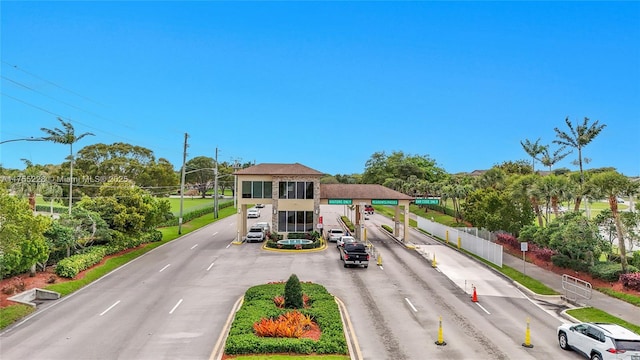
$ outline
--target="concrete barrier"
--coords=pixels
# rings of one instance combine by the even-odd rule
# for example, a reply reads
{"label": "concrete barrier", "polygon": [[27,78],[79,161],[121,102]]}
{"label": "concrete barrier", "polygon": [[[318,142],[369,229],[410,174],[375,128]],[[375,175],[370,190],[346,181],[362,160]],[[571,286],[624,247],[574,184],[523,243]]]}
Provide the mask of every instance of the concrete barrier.
{"label": "concrete barrier", "polygon": [[23,292],[8,298],[8,300],[24,304],[35,308],[38,305],[33,301],[38,300],[55,300],[60,298],[60,294],[56,292],[37,288],[35,288]]}

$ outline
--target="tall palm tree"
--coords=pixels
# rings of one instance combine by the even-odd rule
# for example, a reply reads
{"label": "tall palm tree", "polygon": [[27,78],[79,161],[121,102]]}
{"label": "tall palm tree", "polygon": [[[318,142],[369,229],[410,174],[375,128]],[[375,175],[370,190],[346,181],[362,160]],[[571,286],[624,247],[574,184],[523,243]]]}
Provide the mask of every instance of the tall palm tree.
{"label": "tall palm tree", "polygon": [[[577,149],[578,153],[578,162],[580,174],[580,186],[584,186],[583,158],[582,153],[583,148],[591,142],[606,126],[605,124],[599,124],[598,120],[594,121],[593,124],[589,124],[589,118],[585,117],[582,124],[578,124],[574,127],[568,116],[565,121],[570,131],[569,133],[563,131],[558,128],[554,128],[557,138],[553,143]],[[580,206],[581,198],[576,198],[575,211],[578,211]]]}
{"label": "tall palm tree", "polygon": [[527,139],[520,142],[524,150],[528,155],[532,157],[532,169],[535,174],[535,161],[537,160],[537,156],[543,153],[543,152],[546,147],[540,144],[539,145],[540,139],[539,137],[534,143]]}
{"label": "tall palm tree", "polygon": [[623,227],[620,219],[620,215],[618,209],[618,204],[617,200],[620,194],[628,192],[633,186],[627,177],[614,171],[606,171],[592,176],[590,182],[598,192],[598,193],[607,197],[611,211],[613,216],[616,229],[623,273],[627,273],[626,244],[625,246]]}
{"label": "tall palm tree", "polygon": [[46,141],[68,145],[70,146],[70,168],[69,191],[69,215],[71,215],[73,197],[72,193],[73,189],[73,165],[74,161],[73,156],[73,144],[86,136],[95,136],[93,133],[87,132],[78,136],[75,134],[75,130],[73,126],[70,122],[66,122],[60,118],[56,118],[61,122],[63,129],[57,128],[51,129],[45,128],[41,128],[41,131],[45,132],[48,136],[42,138]]}

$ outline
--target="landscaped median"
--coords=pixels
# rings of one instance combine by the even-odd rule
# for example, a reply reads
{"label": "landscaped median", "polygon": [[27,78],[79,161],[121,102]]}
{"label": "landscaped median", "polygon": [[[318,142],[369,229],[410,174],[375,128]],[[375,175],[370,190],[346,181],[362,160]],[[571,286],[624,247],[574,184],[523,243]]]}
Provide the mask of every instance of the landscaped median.
{"label": "landscaped median", "polygon": [[242,306],[235,314],[235,318],[230,328],[224,349],[225,359],[233,358],[240,355],[261,354],[261,359],[278,359],[277,353],[298,354],[303,358],[307,355],[331,355],[331,357],[313,357],[320,359],[336,359],[349,360],[347,344],[339,308],[333,296],[321,285],[308,282],[300,282],[293,274],[286,283],[282,282],[272,283],[251,287],[246,291]]}

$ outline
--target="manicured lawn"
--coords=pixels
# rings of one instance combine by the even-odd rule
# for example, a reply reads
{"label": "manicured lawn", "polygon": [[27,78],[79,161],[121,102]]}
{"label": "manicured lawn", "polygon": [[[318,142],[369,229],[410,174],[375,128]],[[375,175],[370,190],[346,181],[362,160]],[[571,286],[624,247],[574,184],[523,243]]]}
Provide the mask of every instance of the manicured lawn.
{"label": "manicured lawn", "polygon": [[237,360],[306,360],[310,359],[317,360],[348,360],[351,358],[346,355],[320,355],[312,356],[290,355],[256,355],[252,356],[241,356],[231,358]]}
{"label": "manicured lawn", "polygon": [[583,308],[567,310],[566,312],[570,315],[581,321],[586,322],[597,322],[612,323],[620,325],[639,334],[640,334],[640,326],[633,324],[595,308],[587,307],[588,308]]}

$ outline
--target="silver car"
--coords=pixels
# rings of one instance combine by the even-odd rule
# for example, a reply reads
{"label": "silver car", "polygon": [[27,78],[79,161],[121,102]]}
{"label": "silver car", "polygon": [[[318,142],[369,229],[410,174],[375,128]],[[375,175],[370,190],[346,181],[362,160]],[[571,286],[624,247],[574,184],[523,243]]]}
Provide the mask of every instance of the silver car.
{"label": "silver car", "polygon": [[564,324],[559,326],[557,330],[559,345],[563,350],[574,350],[579,353],[592,360],[640,360],[640,335],[637,334],[617,324],[601,323],[580,323],[576,324]]}

